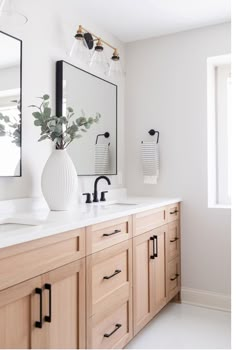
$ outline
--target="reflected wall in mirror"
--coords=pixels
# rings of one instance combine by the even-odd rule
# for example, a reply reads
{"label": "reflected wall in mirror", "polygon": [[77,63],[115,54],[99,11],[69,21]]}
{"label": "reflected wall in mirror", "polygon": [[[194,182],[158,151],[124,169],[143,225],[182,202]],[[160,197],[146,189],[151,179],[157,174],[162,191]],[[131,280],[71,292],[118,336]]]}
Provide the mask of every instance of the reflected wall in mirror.
{"label": "reflected wall in mirror", "polygon": [[1,31],[0,32],[0,176],[13,177],[21,176],[21,111],[22,89],[22,41],[7,34]]}
{"label": "reflected wall in mirror", "polygon": [[66,115],[66,109],[71,106],[74,111],[74,121],[79,117],[88,116],[94,117],[98,112],[101,116],[98,123],[93,125],[83,133],[81,138],[75,140],[68,146],[68,152],[73,161],[79,176],[98,175],[104,174],[113,175],[117,175],[117,86],[105,80],[76,67],[64,61],[57,62],[56,87],[56,116]]}

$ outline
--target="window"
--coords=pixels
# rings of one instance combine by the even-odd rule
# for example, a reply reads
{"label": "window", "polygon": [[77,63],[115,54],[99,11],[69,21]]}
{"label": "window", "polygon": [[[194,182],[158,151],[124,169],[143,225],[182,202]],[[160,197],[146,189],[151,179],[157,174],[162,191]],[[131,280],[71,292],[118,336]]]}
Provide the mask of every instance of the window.
{"label": "window", "polygon": [[222,56],[212,57],[207,59],[207,74],[208,80],[207,84],[208,102],[208,187],[208,207],[229,207],[231,203],[231,173],[230,169],[231,157],[231,76],[231,70],[230,55],[224,55]]}

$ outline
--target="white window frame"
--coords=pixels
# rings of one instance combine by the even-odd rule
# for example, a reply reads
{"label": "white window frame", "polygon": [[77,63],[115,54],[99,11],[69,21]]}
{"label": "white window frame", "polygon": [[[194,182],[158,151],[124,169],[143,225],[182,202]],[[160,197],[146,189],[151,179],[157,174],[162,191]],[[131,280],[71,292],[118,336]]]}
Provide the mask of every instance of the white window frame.
{"label": "white window frame", "polygon": [[208,58],[207,61],[207,115],[208,153],[208,208],[229,208],[232,206],[230,205],[217,204],[217,170],[216,165],[217,157],[216,134],[216,76],[215,72],[217,67],[221,65],[231,64],[231,55],[227,54]]}

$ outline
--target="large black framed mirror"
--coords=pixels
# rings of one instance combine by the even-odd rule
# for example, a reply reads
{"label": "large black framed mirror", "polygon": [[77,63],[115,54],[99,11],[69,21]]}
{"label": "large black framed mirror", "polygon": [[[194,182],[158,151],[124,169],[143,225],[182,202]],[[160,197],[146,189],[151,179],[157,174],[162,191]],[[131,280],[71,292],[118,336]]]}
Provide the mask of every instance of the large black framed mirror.
{"label": "large black framed mirror", "polygon": [[21,144],[22,136],[22,106],[22,41],[4,32],[0,31],[0,177],[20,177],[22,174],[21,158],[22,158]]}
{"label": "large black framed mirror", "polygon": [[74,119],[83,116],[95,116],[98,112],[101,116],[97,124],[93,124],[87,132],[83,133],[82,137],[73,141],[69,146],[67,150],[76,168],[78,176],[102,175],[100,174],[117,175],[117,85],[94,75],[67,62],[63,61],[58,61],[56,67],[56,116],[65,116],[67,107],[72,107],[74,111]]}

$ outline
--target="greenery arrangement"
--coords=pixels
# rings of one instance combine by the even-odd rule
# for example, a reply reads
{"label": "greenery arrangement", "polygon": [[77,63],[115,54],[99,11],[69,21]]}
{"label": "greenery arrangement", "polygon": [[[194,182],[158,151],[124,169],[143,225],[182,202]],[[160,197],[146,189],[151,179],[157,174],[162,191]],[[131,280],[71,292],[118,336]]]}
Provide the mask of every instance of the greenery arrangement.
{"label": "greenery arrangement", "polygon": [[8,136],[12,139],[12,143],[13,143],[18,147],[22,146],[21,145],[21,120],[20,116],[21,116],[20,106],[20,102],[16,100],[12,101],[11,102],[17,103],[18,115],[18,120],[15,118],[11,118],[8,116],[1,113],[0,114],[0,137],[7,136]]}
{"label": "greenery arrangement", "polygon": [[52,111],[50,107],[50,96],[46,94],[39,99],[43,100],[39,106],[33,105],[29,106],[37,109],[38,110],[32,113],[33,117],[35,118],[34,125],[41,127],[41,132],[40,137],[38,141],[42,141],[48,139],[55,143],[57,149],[66,149],[73,140],[77,139],[82,137],[82,133],[86,133],[93,123],[98,123],[101,117],[100,113],[96,113],[95,117],[85,117],[85,114],[82,110],[82,116],[77,118],[73,118],[73,122],[71,119],[74,115],[74,110],[70,107],[68,107],[66,116],[52,116]]}

